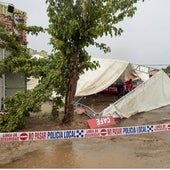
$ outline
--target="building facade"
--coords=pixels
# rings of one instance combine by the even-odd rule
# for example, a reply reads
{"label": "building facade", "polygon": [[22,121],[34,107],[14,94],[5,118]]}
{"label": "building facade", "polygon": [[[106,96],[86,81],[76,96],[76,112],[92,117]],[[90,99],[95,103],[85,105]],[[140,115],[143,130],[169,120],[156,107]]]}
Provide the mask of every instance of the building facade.
{"label": "building facade", "polygon": [[[18,30],[16,26],[18,23],[25,24],[26,26],[26,21],[27,17],[25,12],[14,8],[14,6],[10,4],[9,5],[3,4],[2,5],[0,1],[0,22],[4,24],[5,24],[7,30],[10,32],[19,36],[23,45],[25,45],[26,41],[26,33],[27,32]],[[3,108],[3,104],[2,102],[5,97],[14,95],[17,91],[26,91],[26,78],[24,74],[20,73],[7,73],[9,74],[2,75],[0,78],[0,110],[4,109]],[[0,60],[5,58],[6,57],[11,53],[5,49],[0,49]]]}

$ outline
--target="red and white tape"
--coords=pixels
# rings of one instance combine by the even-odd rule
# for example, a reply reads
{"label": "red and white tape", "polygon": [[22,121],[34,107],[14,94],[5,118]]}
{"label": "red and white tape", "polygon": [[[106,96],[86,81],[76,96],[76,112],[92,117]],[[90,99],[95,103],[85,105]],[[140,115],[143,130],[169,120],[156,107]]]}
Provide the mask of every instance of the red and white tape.
{"label": "red and white tape", "polygon": [[14,132],[4,133],[0,133],[0,142],[6,142],[25,141],[29,141],[48,140],[69,139],[78,138],[83,138],[100,137],[119,136],[130,135],[143,134],[159,132],[168,131],[170,132],[170,123],[168,123],[166,124],[146,125],[135,126],[123,127],[104,128],[92,129],[84,129],[70,130],[66,130],[46,131],[42,131],[22,132]]}

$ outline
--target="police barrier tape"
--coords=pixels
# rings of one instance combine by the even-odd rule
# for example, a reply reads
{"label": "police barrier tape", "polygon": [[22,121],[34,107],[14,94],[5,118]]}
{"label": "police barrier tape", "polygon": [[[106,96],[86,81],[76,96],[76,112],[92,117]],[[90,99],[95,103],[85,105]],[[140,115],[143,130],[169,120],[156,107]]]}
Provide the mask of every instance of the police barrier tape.
{"label": "police barrier tape", "polygon": [[170,123],[166,124],[148,125],[122,127],[104,128],[96,129],[87,129],[69,130],[65,130],[47,131],[21,132],[1,133],[0,134],[0,142],[5,142],[22,141],[26,141],[45,140],[50,140],[65,139],[82,138],[101,137],[117,136],[130,135],[141,134],[152,133],[157,132],[170,131]]}

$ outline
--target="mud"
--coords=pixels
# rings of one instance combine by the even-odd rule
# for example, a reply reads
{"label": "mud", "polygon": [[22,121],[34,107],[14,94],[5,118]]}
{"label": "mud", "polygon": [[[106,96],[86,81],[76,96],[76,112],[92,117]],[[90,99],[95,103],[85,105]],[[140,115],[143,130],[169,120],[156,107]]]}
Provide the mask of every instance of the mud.
{"label": "mud", "polygon": [[[123,136],[82,139],[63,140],[45,141],[12,142],[0,143],[0,168],[170,168],[170,131],[166,132],[161,132],[146,134]],[[146,113],[139,113],[127,119],[116,120],[116,126],[122,126],[120,127],[128,126],[152,124],[166,123],[170,123],[170,106],[166,106]],[[26,128],[21,131],[44,130],[67,129],[67,126],[63,127],[59,126],[56,122],[53,122],[48,119],[48,113],[52,107],[47,103],[43,105],[41,116],[34,113],[28,118]],[[88,105],[98,113],[116,99],[113,95],[105,95],[95,95],[82,99],[81,102]],[[89,128],[87,122],[89,118],[85,115],[75,115],[75,120],[70,129],[74,129]]]}

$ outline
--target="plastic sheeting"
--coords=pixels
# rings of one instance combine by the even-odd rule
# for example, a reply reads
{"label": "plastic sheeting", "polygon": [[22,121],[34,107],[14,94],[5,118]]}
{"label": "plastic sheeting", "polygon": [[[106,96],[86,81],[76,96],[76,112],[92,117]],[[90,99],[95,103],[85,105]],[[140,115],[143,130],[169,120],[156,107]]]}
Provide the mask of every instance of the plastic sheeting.
{"label": "plastic sheeting", "polygon": [[114,117],[115,118],[127,118],[135,114],[140,112],[144,112],[156,109],[170,104],[170,78],[167,76],[168,75],[161,70],[153,76],[145,82],[144,82],[132,91],[125,96],[124,96],[114,103],[105,109],[99,114],[102,116],[106,116],[110,115]]}
{"label": "plastic sheeting", "polygon": [[[149,73],[148,75],[146,69],[148,69],[144,67],[144,71],[141,72],[137,69],[139,69],[139,65],[135,65],[135,66],[126,61],[114,59],[102,58],[94,58],[91,60],[94,60],[99,61],[100,67],[99,67],[95,70],[91,70],[85,71],[85,73],[81,75],[79,80],[78,81],[77,85],[76,94],[75,96],[86,96],[97,93],[107,88],[111,85],[116,82],[116,80],[120,77],[123,81],[127,81],[128,80],[138,76],[140,78],[145,81],[148,77],[149,79]],[[31,77],[30,76],[30,80],[27,83],[27,89],[30,90],[34,88],[38,83],[38,79]],[[39,55],[34,55],[32,56],[38,59],[43,57]],[[141,71],[141,66],[140,69]]]}
{"label": "plastic sheeting", "polygon": [[135,71],[138,75],[142,81],[145,81],[149,79],[149,76],[150,68],[145,66],[134,64],[132,64],[132,68],[133,67]]}
{"label": "plastic sheeting", "polygon": [[81,75],[79,80],[78,81],[77,85],[76,96],[85,96],[97,93],[105,89],[111,85],[124,73],[124,77],[125,81],[132,77],[131,76],[133,75],[131,74],[132,70],[131,66],[129,63],[129,62],[113,59],[108,59],[99,58],[95,59],[92,59],[99,61],[100,67],[99,67],[95,70],[89,70],[85,72],[85,73]]}

